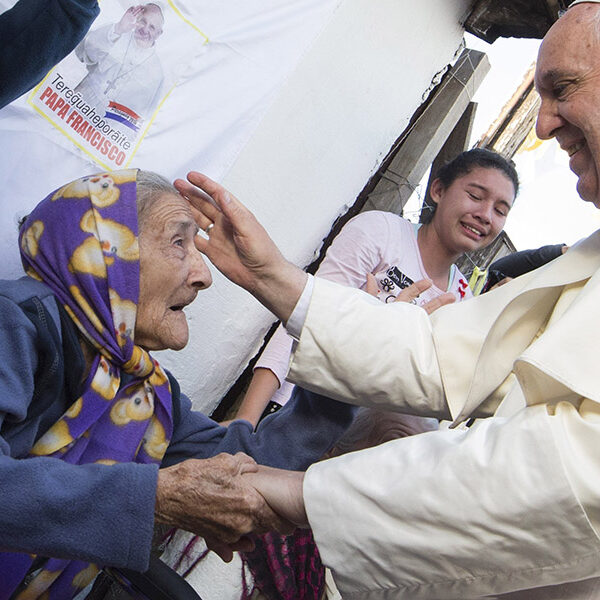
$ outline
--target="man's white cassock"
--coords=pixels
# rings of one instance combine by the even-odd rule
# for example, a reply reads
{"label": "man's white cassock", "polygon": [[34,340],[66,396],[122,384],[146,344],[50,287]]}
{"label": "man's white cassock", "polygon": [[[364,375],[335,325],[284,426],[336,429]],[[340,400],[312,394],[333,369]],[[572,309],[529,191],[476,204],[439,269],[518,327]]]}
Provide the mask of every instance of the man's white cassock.
{"label": "man's white cassock", "polygon": [[[331,567],[344,600],[415,599],[467,599],[599,577],[600,565],[600,393],[600,230],[553,262],[477,299],[442,308],[429,317],[421,308],[408,304],[383,305],[363,293],[317,279],[289,376],[297,384],[332,397],[367,406],[379,406],[452,420],[457,424],[471,416],[486,417],[469,429],[461,427],[402,439],[311,466],[305,478],[304,495],[309,520],[325,564]],[[518,600],[544,598],[579,599],[600,597],[589,595],[599,582],[593,581],[515,596]]]}

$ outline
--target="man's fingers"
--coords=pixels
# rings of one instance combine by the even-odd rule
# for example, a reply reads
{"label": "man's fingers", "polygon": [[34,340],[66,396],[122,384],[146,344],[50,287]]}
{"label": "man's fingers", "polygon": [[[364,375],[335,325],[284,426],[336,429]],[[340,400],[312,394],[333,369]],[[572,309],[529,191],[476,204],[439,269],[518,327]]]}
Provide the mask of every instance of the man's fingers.
{"label": "man's fingers", "polygon": [[432,286],[432,281],[425,279],[416,282],[401,291],[398,295],[395,300],[397,302],[411,302],[420,296],[420,294],[428,289]]}
{"label": "man's fingers", "polygon": [[450,292],[441,295],[422,306],[429,315],[442,306],[449,304],[454,303],[456,299],[454,295]]}
{"label": "man's fingers", "polygon": [[227,207],[233,200],[237,200],[222,186],[202,173],[192,171],[187,174],[187,179],[189,183],[202,193],[200,194],[194,194],[195,198],[200,197],[213,203],[220,211],[225,212]]}
{"label": "man's fingers", "polygon": [[[207,194],[212,200],[217,207],[227,218],[235,229],[241,226],[240,230],[244,229],[244,222],[249,216],[251,221],[255,221],[254,217],[250,211],[233,195],[225,188],[202,173],[193,171],[188,173],[187,178],[189,182]],[[211,217],[210,213],[204,213]]]}
{"label": "man's fingers", "polygon": [[270,531],[276,531],[285,535],[292,533],[297,527],[297,525],[287,519],[282,517],[269,506],[265,500],[265,506],[263,510],[257,512],[257,523],[254,531],[257,533],[264,533]]}
{"label": "man's fingers", "polygon": [[201,212],[194,207],[195,206],[190,205],[191,210],[195,221],[199,228],[206,233],[207,228],[214,222]]}
{"label": "man's fingers", "polygon": [[193,208],[203,214],[213,222],[221,213],[220,209],[215,205],[211,197],[199,189],[188,182],[178,178],[174,183],[174,187],[178,190],[181,195],[189,201]]}
{"label": "man's fingers", "polygon": [[255,549],[255,544],[252,538],[248,536],[241,536],[237,542],[230,544],[230,548],[235,551],[242,552],[247,552],[251,551]]}
{"label": "man's fingers", "polygon": [[194,171],[192,171],[187,174],[187,179],[190,183],[206,193],[211,197],[216,200],[216,197],[222,197],[226,194],[229,196],[225,188],[207,176],[201,173]]}
{"label": "man's fingers", "polygon": [[234,552],[249,552],[255,549],[255,542],[248,536],[240,536],[240,539],[235,542],[228,544],[219,541],[213,538],[207,537],[204,538],[208,549],[214,552],[225,562],[231,562]]}

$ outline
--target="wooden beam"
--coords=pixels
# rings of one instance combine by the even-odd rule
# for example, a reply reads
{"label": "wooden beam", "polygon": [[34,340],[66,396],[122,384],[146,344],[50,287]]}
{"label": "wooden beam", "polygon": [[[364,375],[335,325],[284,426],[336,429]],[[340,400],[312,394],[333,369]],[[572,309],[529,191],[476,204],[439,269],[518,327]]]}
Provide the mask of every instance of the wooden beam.
{"label": "wooden beam", "polygon": [[540,102],[539,96],[534,87],[534,81],[535,63],[533,63],[528,70],[522,82],[501,111],[498,117],[478,142],[477,146],[492,149],[510,159],[516,152],[533,127],[539,110]]}
{"label": "wooden beam", "polygon": [[444,78],[431,102],[399,142],[398,148],[378,182],[367,198],[363,210],[379,209],[401,214],[402,208],[420,181],[460,119],[482,81],[490,68],[489,61],[484,53],[469,49],[465,49],[457,61]]}
{"label": "wooden beam", "polygon": [[[473,123],[477,107],[476,103],[470,102],[448,138],[437,155],[431,166],[431,169],[426,191],[423,202],[423,206],[430,204],[430,187],[439,169],[469,147]],[[422,210],[421,216],[426,216]]]}

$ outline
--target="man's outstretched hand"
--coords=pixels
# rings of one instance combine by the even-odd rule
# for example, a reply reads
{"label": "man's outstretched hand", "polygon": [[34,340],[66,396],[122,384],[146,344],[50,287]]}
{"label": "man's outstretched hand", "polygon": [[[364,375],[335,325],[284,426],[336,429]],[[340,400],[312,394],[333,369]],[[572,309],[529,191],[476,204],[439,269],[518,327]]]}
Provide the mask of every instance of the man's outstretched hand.
{"label": "man's outstretched hand", "polygon": [[306,283],[306,274],[286,260],[260,223],[251,212],[223,187],[204,175],[191,171],[187,177],[188,181],[179,179],[174,182],[175,187],[190,203],[198,226],[207,233],[207,238],[196,236],[196,246],[226,277],[252,294],[284,322],[288,319]]}

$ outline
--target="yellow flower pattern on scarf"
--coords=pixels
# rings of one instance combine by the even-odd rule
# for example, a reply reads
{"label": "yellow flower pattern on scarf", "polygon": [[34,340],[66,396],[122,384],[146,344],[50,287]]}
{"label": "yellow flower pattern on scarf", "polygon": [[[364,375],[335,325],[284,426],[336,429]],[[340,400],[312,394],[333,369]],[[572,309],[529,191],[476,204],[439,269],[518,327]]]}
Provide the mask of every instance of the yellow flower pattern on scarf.
{"label": "yellow flower pattern on scarf", "polygon": [[93,176],[80,179],[60,188],[54,195],[52,199],[54,201],[61,197],[70,198],[81,198],[90,197],[94,205],[100,207],[106,207],[112,205],[119,199],[120,193],[119,189],[115,184],[125,183],[132,180],[129,172],[122,172],[126,174],[122,175],[115,173],[104,173]]}
{"label": "yellow flower pattern on scarf", "polygon": [[129,228],[112,220],[103,218],[95,209],[86,212],[81,219],[80,226],[83,231],[92,234],[91,237],[86,238],[75,250],[69,262],[69,268],[72,272],[89,273],[100,278],[106,278],[107,274],[106,268],[113,265],[116,257],[128,261],[139,261],[139,248],[137,238]]}
{"label": "yellow flower pattern on scarf", "polygon": [[54,424],[36,443],[31,450],[30,453],[37,456],[43,456],[51,454],[60,450],[68,446],[73,440],[67,422],[61,419]]}
{"label": "yellow flower pattern on scarf", "polygon": [[106,400],[112,400],[115,396],[118,390],[120,382],[119,378],[114,375],[111,371],[108,363],[104,357],[100,358],[99,366],[91,383],[91,388],[103,398]]}
{"label": "yellow flower pattern on scarf", "polygon": [[133,332],[130,324],[135,322],[135,318],[137,309],[136,304],[129,300],[122,299],[114,289],[110,288],[109,295],[115,327],[115,331],[119,345],[122,347],[133,337]]}
{"label": "yellow flower pattern on scarf", "polygon": [[24,253],[33,258],[35,258],[38,252],[39,240],[44,230],[44,225],[42,221],[36,220],[27,229],[21,240],[21,247]]}
{"label": "yellow flower pattern on scarf", "polygon": [[[121,462],[160,463],[167,449],[172,432],[171,391],[167,375],[145,350],[135,345],[134,339],[139,279],[139,255],[136,192],[137,170],[125,170],[120,172],[100,174],[80,179],[64,186],[35,208],[21,235],[20,246],[24,268],[29,275],[49,285],[81,335],[96,351],[83,393],[38,440],[30,451],[29,456],[50,456],[76,464],[92,463],[109,466]],[[18,600],[46,600],[70,597],[86,587],[98,573],[98,566],[65,559],[49,558],[44,569],[36,573],[17,596]],[[14,554],[16,564],[34,560],[34,556]]]}
{"label": "yellow flower pattern on scarf", "polygon": [[149,419],[154,414],[154,396],[151,389],[146,388],[143,384],[140,384],[134,394],[130,393],[129,397],[116,402],[111,410],[110,415],[112,422],[118,425],[125,425],[132,421],[141,421]]}
{"label": "yellow flower pattern on scarf", "polygon": [[148,455],[159,460],[164,456],[168,445],[168,441],[166,438],[164,429],[161,423],[153,416],[144,439],[144,449]]}

